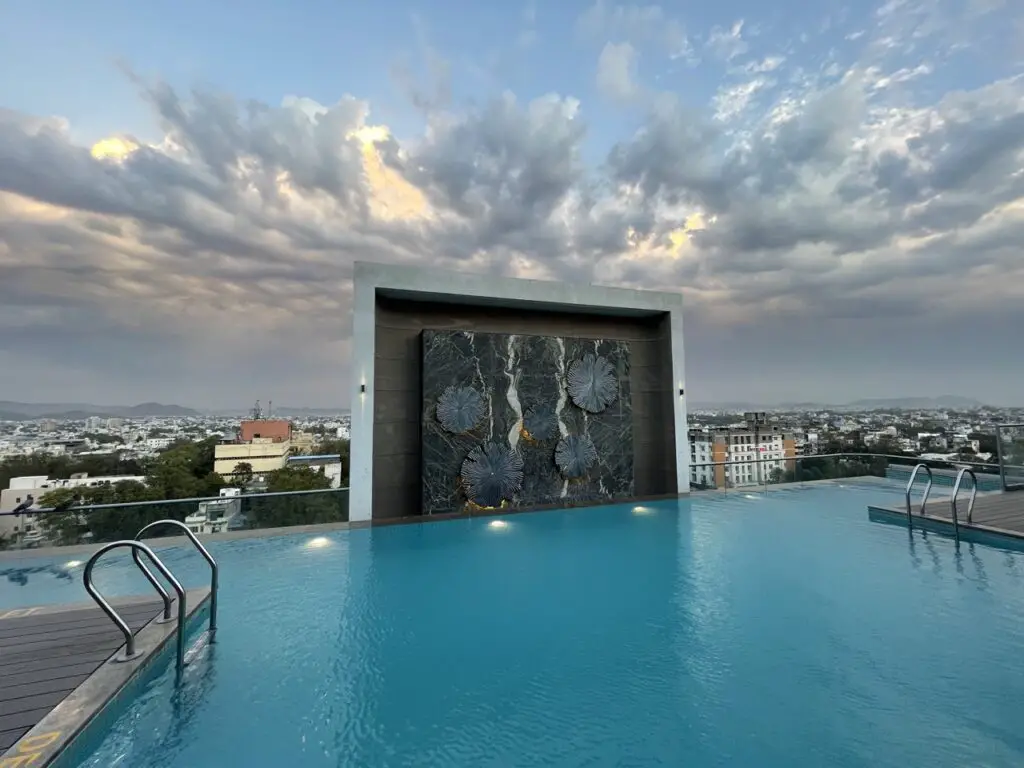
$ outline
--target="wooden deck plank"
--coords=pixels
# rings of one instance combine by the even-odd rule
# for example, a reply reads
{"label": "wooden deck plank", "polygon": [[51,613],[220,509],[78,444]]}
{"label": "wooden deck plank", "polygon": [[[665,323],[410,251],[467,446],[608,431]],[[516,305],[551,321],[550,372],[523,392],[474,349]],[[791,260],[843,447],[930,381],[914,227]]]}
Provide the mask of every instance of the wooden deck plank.
{"label": "wooden deck plank", "polygon": [[[33,640],[16,646],[3,648],[4,661],[5,665],[23,658],[35,657],[52,650],[58,655],[62,655],[69,651],[76,653],[82,648],[99,649],[107,646],[112,642],[116,643],[115,648],[125,641],[120,631],[112,627],[98,630],[74,636],[39,640],[37,636],[33,636]],[[128,626],[134,629],[140,628],[146,622],[136,622],[137,627]]]}
{"label": "wooden deck plank", "polygon": [[87,676],[96,666],[92,663],[78,665],[77,671],[71,674],[65,674],[59,677],[49,677],[39,680],[35,673],[24,673],[20,675],[12,675],[5,679],[5,685],[19,686],[19,691],[23,697],[56,691],[67,690],[69,686],[78,685],[74,681],[80,679],[83,675]]}
{"label": "wooden deck plank", "polygon": [[22,727],[8,730],[0,731],[0,756],[22,737],[26,733],[31,729],[28,727]]}
{"label": "wooden deck plank", "polygon": [[52,710],[54,706],[47,706],[42,708],[20,712],[5,716],[0,717],[0,728],[6,729],[31,728],[36,724]]}
{"label": "wooden deck plank", "polygon": [[68,691],[50,691],[52,692],[21,696],[17,698],[10,698],[0,702],[0,718],[25,712],[43,709],[50,710],[66,697]]}
{"label": "wooden deck plank", "polygon": [[109,652],[101,649],[91,652],[75,653],[76,658],[71,662],[55,656],[21,661],[16,668],[6,669],[0,663],[0,679],[5,685],[16,676],[22,674],[39,674],[39,680],[44,675],[50,674],[61,670],[66,670],[66,674],[73,674],[70,667],[77,664],[101,663],[111,656]]}
{"label": "wooden deck plank", "polygon": [[[123,636],[98,607],[76,607],[63,611],[49,611],[39,614],[0,619],[0,755],[80,685],[123,645]],[[132,630],[136,632],[161,613],[163,605],[158,598],[118,605],[117,610]]]}
{"label": "wooden deck plank", "polygon": [[[6,653],[7,649],[12,649],[15,653],[20,649],[29,649],[43,645],[63,644],[65,640],[108,634],[112,631],[120,635],[119,631],[110,619],[104,616],[105,622],[98,621],[85,626],[65,628],[61,627],[52,630],[27,627],[24,634],[14,636],[0,637],[0,654]],[[145,614],[121,615],[130,627],[142,621],[143,625],[153,618],[153,612]]]}
{"label": "wooden deck plank", "polygon": [[[23,635],[27,632],[36,631],[47,631],[73,627],[87,627],[104,623],[111,624],[110,620],[94,606],[90,608],[80,608],[70,609],[65,612],[23,616],[0,619],[0,638]],[[145,615],[151,614],[153,605],[163,605],[157,601],[148,601],[144,603],[114,607],[122,617]]]}
{"label": "wooden deck plank", "polygon": [[[71,627],[83,627],[110,621],[106,616],[97,610],[85,610],[77,609],[69,612],[67,616],[52,615],[30,616],[7,619],[0,621],[0,637],[22,635],[28,630],[49,631]],[[116,609],[121,616],[128,616],[148,615],[151,611],[153,603],[139,606],[132,606]]]}

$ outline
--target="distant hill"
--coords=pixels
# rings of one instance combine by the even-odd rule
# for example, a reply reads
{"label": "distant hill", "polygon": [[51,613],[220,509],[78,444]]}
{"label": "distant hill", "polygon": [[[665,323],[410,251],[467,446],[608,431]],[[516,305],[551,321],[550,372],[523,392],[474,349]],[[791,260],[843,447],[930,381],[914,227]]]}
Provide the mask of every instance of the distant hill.
{"label": "distant hill", "polygon": [[9,401],[0,401],[0,419],[14,421],[40,419],[73,420],[81,420],[91,417],[139,418],[160,417],[191,417],[200,415],[198,411],[173,404],[145,403],[133,406],[101,405],[78,403],[24,403]]}
{"label": "distant hill", "polygon": [[985,407],[984,403],[971,398],[952,395],[946,395],[932,398],[926,397],[861,399],[844,404],[807,402],[790,402],[771,405],[734,402],[712,403],[690,403],[690,410],[714,410],[736,412],[764,410],[798,411],[819,410],[846,410],[857,411],[880,410],[970,410]]}
{"label": "distant hill", "polygon": [[846,407],[865,410],[886,409],[972,409],[984,407],[985,404],[971,398],[952,395],[945,395],[932,398],[924,397],[863,399],[848,403]]}
{"label": "distant hill", "polygon": [[[275,404],[270,413],[264,412],[262,418],[292,418],[315,417],[327,417],[345,415],[349,415],[352,411],[342,408],[314,408],[279,406]],[[252,409],[207,409],[203,412],[210,416],[246,419],[251,417]]]}
{"label": "distant hill", "polygon": [[321,408],[299,407],[280,406],[274,405],[272,415],[275,417],[310,417],[323,416],[346,415],[350,413],[350,409],[334,408]]}

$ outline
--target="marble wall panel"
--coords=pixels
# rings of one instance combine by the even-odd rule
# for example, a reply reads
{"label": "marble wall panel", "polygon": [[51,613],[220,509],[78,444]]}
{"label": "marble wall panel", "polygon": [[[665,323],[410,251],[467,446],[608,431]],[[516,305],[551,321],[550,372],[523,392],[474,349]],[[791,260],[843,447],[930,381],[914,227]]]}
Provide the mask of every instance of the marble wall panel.
{"label": "marble wall panel", "polygon": [[[630,498],[634,493],[632,409],[629,342],[530,335],[513,335],[459,331],[423,330],[422,335],[422,509],[424,515],[465,510],[473,507],[554,505]],[[562,468],[555,456],[562,456]]]}

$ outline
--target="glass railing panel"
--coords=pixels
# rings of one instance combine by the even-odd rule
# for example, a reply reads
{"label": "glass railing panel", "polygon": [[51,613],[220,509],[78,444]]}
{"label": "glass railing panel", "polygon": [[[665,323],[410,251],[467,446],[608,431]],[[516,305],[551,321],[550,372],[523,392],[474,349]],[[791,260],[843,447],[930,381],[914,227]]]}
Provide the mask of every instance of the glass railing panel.
{"label": "glass railing panel", "polygon": [[996,434],[1002,479],[1001,483],[1006,490],[1013,491],[1024,490],[1024,424],[1007,424],[998,426]]}
{"label": "glass railing panel", "polygon": [[[4,549],[28,549],[102,543],[133,538],[142,527],[161,519],[173,519],[183,522],[200,537],[239,531],[348,522],[348,488],[278,493],[252,493],[234,497],[213,497],[81,506],[64,509],[36,509],[30,514],[5,517]],[[155,531],[146,537],[176,536],[181,534],[170,527]]]}

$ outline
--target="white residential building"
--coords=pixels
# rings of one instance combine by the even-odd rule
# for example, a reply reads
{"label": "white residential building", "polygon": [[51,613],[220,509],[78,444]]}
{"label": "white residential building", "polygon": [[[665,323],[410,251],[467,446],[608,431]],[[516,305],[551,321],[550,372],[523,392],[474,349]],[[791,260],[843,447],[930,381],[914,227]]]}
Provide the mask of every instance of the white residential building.
{"label": "white residential building", "polygon": [[769,426],[756,429],[748,428],[726,428],[689,431],[691,480],[694,485],[717,488],[753,486],[770,481],[781,473],[793,469],[796,452],[795,440],[792,435]]}
{"label": "white residential building", "polygon": [[200,502],[197,511],[187,516],[184,523],[194,534],[201,535],[245,528],[245,520],[242,509],[241,489],[230,487],[221,489],[219,499]]}
{"label": "white residential building", "polygon": [[[53,490],[63,488],[80,488],[114,484],[126,481],[145,482],[145,476],[137,475],[91,477],[85,473],[77,473],[66,479],[51,479],[46,476],[24,476],[11,478],[9,488],[0,490],[0,513],[10,512],[27,500],[30,495],[34,499],[33,507],[39,507],[41,497]],[[0,535],[6,536],[31,534],[38,531],[37,515],[27,513],[19,516],[0,515]]]}

